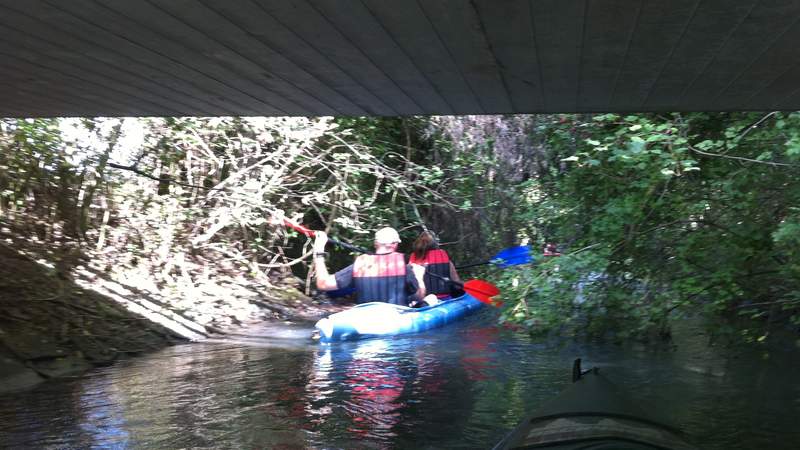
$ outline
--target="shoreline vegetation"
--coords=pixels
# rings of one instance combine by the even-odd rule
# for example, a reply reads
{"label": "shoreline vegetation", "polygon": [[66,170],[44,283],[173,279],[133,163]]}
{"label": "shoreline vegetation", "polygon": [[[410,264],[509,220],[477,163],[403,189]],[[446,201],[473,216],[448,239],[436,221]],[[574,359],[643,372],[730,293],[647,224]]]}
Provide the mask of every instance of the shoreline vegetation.
{"label": "shoreline vegetation", "polygon": [[134,285],[119,275],[103,271],[99,258],[70,254],[58,256],[52,252],[10,236],[6,227],[0,223],[0,287],[0,374],[0,394],[30,388],[47,379],[77,376],[93,367],[108,365],[119,359],[154,351],[164,347],[227,334],[242,326],[273,321],[293,321],[310,322],[347,307],[327,300],[307,297],[301,292],[302,280],[295,277],[274,278],[256,290],[251,282],[239,284],[234,279],[208,283],[196,291],[190,302]]}
{"label": "shoreline vegetation", "polygon": [[[344,306],[313,297],[310,241],[269,221],[274,213],[366,248],[375,229],[388,225],[400,230],[404,253],[424,226],[438,233],[443,248],[459,263],[485,260],[499,249],[527,243],[537,250],[551,243],[562,256],[538,258],[535,264],[503,269],[486,268],[463,274],[497,283],[504,299],[499,322],[534,333],[597,337],[612,334],[620,341],[669,339],[672,318],[701,315],[715,338],[757,344],[800,334],[800,181],[800,114],[788,112],[766,113],[558,114],[536,115],[357,118],[245,117],[183,118],[0,119],[0,362],[0,378],[25,380],[69,374],[131,354],[220,331],[254,320],[312,320]],[[328,259],[334,270],[352,262],[352,254],[332,247]]]}

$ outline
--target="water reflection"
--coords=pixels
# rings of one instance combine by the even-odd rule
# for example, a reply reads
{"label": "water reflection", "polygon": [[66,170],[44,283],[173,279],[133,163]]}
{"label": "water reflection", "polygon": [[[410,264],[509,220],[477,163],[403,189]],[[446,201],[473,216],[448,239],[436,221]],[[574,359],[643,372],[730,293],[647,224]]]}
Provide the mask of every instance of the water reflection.
{"label": "water reflection", "polygon": [[80,440],[96,443],[105,447],[124,447],[129,441],[128,424],[124,416],[124,411],[120,405],[118,396],[113,392],[113,385],[109,385],[106,380],[99,378],[92,378],[80,385],[80,393],[76,403],[75,414],[80,418],[77,424],[85,436]]}
{"label": "water reflection", "polygon": [[[340,381],[345,388],[344,392],[346,395],[340,403],[351,422],[347,428],[352,433],[359,437],[373,437],[384,443],[390,442],[395,435],[393,427],[400,422],[402,403],[398,401],[405,388],[410,369],[393,355],[388,353],[389,342],[385,340],[371,340],[356,347],[350,352],[340,351],[336,352],[334,371],[340,375]],[[329,348],[325,352],[332,352]]]}
{"label": "water reflection", "polygon": [[492,326],[491,318],[475,317],[462,324],[415,336],[326,345],[315,344],[302,338],[288,340],[285,335],[306,335],[296,328],[230,340],[177,347],[95,371],[83,379],[50,382],[33,391],[0,398],[0,448],[263,448],[296,449],[488,448],[529,411],[567,385],[571,358],[583,356],[587,365],[598,365],[647,409],[685,430],[701,448],[798,448],[800,440],[794,421],[800,411],[800,391],[797,350],[771,356],[722,350],[690,338],[674,351],[658,351],[638,346],[620,347],[562,341],[539,341]]}
{"label": "water reflection", "polygon": [[466,339],[464,345],[466,351],[461,359],[464,368],[467,372],[469,379],[473,381],[485,381],[489,380],[489,372],[496,368],[497,360],[494,349],[492,347],[496,340],[499,332],[497,326],[476,328],[465,334]]}

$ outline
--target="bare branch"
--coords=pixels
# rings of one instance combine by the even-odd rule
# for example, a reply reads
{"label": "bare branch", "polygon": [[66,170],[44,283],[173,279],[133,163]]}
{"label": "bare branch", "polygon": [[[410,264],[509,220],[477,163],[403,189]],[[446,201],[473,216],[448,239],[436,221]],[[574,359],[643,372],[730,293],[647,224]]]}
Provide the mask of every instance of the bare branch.
{"label": "bare branch", "polygon": [[215,188],[210,188],[203,186],[195,185],[184,183],[177,181],[172,177],[168,176],[157,177],[149,173],[142,171],[138,169],[134,166],[126,166],[118,164],[112,162],[108,162],[107,165],[109,167],[132,172],[136,174],[156,181],[163,182],[173,183],[180,186],[203,189],[210,190],[222,190]]}
{"label": "bare branch", "polygon": [[687,144],[689,149],[696,153],[706,156],[723,158],[736,160],[778,167],[800,167],[799,165],[792,164],[786,163],[782,163],[767,161],[761,161],[753,159],[742,157],[706,152],[697,149],[691,145]]}

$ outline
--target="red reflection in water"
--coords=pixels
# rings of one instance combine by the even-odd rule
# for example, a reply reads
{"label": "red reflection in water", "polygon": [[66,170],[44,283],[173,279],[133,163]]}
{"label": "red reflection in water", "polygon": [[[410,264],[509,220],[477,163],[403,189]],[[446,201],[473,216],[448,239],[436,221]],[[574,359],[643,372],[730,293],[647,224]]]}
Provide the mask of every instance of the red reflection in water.
{"label": "red reflection in water", "polygon": [[301,428],[308,429],[310,428],[310,424],[305,422],[306,410],[305,398],[306,394],[305,390],[299,387],[288,385],[283,388],[276,396],[276,400],[286,403],[285,416],[297,419],[301,419],[299,423]]}
{"label": "red reflection in water", "polygon": [[395,436],[391,429],[402,419],[399,410],[402,404],[396,401],[403,392],[406,383],[402,376],[396,363],[378,360],[370,358],[366,359],[354,358],[344,372],[346,385],[352,386],[350,400],[346,402],[348,413],[352,417],[353,424],[347,429],[356,434],[364,436],[376,434],[387,436]]}
{"label": "red reflection in water", "polygon": [[[320,403],[331,398],[330,396],[345,393],[345,398],[336,399],[337,408],[328,409],[306,405],[306,414],[325,416],[336,410],[343,411],[348,419],[345,429],[357,440],[370,441],[370,448],[390,448],[394,437],[398,435],[397,427],[404,419],[404,411],[407,406],[407,397],[420,395],[424,398],[432,398],[445,389],[444,385],[449,381],[446,368],[442,366],[439,354],[435,351],[426,351],[423,347],[416,348],[413,360],[398,360],[391,347],[391,341],[375,340],[358,343],[354,348],[339,352],[330,350],[323,352],[317,360],[316,375],[313,384],[322,387],[308,391],[309,395]],[[320,417],[319,424],[327,420]]]}
{"label": "red reflection in water", "polygon": [[470,356],[462,356],[461,361],[469,379],[473,381],[484,381],[489,379],[488,370],[494,367],[492,354],[497,351],[491,346],[497,339],[498,331],[497,327],[486,327],[471,330],[465,334],[465,346],[469,351],[465,353]]}

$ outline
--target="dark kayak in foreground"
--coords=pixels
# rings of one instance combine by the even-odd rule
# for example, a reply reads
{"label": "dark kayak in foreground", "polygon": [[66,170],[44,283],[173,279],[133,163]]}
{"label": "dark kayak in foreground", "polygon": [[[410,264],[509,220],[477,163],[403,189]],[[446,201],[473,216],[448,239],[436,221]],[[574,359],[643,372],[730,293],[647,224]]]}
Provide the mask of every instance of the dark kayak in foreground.
{"label": "dark kayak in foreground", "polygon": [[686,441],[678,430],[649,418],[640,408],[627,399],[615,385],[602,376],[596,368],[584,371],[580,367],[580,358],[573,369],[573,384],[522,422],[493,449],[604,450],[651,450],[656,449],[697,450]]}
{"label": "dark kayak in foreground", "polygon": [[373,302],[361,304],[349,309],[329,316],[318,321],[315,326],[322,342],[330,342],[390,336],[401,334],[416,333],[443,326],[461,319],[481,308],[485,304],[468,294],[462,296],[444,301],[436,305],[422,308],[413,308],[380,302]]}

